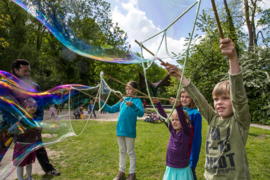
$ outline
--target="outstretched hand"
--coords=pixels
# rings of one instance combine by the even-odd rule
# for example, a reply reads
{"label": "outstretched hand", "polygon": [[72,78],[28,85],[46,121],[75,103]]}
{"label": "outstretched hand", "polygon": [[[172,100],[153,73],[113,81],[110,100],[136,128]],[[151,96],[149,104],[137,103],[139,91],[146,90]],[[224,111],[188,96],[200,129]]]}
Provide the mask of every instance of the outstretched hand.
{"label": "outstretched hand", "polygon": [[[176,98],[170,97],[170,101],[171,105],[175,105],[174,104],[176,100]],[[176,107],[180,105],[180,102],[178,100],[176,103]]]}
{"label": "outstretched hand", "polygon": [[[174,65],[167,62],[165,63],[161,63],[161,65],[165,66],[166,69],[168,73],[168,75],[176,77],[179,82],[181,81],[182,72],[181,72],[179,68],[178,68]],[[183,80],[182,85],[185,86],[189,84],[189,80],[187,78],[183,77]]]}
{"label": "outstretched hand", "polygon": [[152,98],[153,105],[154,104],[156,104],[160,101],[156,98]]}
{"label": "outstretched hand", "polygon": [[162,62],[161,65],[165,66],[166,71],[167,69],[168,75],[173,76],[177,78],[177,77],[181,78],[178,76],[183,74],[182,73],[180,70],[181,69],[179,69],[174,65],[167,62],[165,63]]}

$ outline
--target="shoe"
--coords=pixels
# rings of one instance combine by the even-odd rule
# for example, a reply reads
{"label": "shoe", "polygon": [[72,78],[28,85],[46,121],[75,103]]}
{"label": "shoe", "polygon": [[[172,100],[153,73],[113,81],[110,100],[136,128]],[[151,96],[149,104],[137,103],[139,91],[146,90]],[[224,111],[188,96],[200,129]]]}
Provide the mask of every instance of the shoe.
{"label": "shoe", "polygon": [[136,180],[136,173],[130,173],[132,174],[128,174],[127,180]]}
{"label": "shoe", "polygon": [[61,172],[55,169],[47,172],[45,173],[48,175],[60,176],[61,173],[59,173]]}
{"label": "shoe", "polygon": [[117,175],[113,180],[121,180],[125,179],[125,173],[120,171],[119,171]]}

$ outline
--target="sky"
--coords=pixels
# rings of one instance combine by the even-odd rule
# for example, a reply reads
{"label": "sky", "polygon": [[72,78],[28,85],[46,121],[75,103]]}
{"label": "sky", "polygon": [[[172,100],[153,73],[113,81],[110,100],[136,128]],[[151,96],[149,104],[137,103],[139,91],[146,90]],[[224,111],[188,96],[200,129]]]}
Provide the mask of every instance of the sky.
{"label": "sky", "polygon": [[[135,39],[141,42],[161,31],[169,25],[191,5],[197,1],[193,0],[120,0],[106,0],[111,3],[112,15],[113,22],[118,24],[118,26],[126,32],[128,37],[128,41],[131,45],[131,50],[134,52],[141,52],[140,47],[135,43]],[[197,5],[196,5],[182,17],[167,31],[167,37],[168,51],[169,53],[173,52],[176,54],[182,53],[185,49],[184,45],[185,43],[185,38],[188,37],[188,33],[191,33],[195,18]],[[154,53],[156,53],[161,41],[163,33],[144,43],[147,48]],[[159,57],[176,65],[176,60],[172,59],[166,54],[165,43],[163,43],[158,54]],[[199,13],[201,13],[203,9],[212,8],[211,0],[202,0]],[[265,9],[270,7],[270,0],[264,0],[260,5]],[[148,52],[143,51],[144,58],[148,58],[152,57]],[[200,35],[204,35],[200,32],[196,31],[194,35],[197,33]],[[247,33],[247,29],[244,25],[243,30]]]}
{"label": "sky", "polygon": [[[160,0],[153,1],[151,0],[120,0],[112,1],[108,0],[111,4],[112,12],[112,16],[113,22],[117,22],[121,29],[127,32],[128,41],[131,45],[131,50],[134,52],[141,52],[139,45],[135,43],[135,39],[141,42],[161,31],[167,27],[178,17],[196,1],[194,0],[166,0],[168,1]],[[168,52],[172,55],[174,55],[170,52],[174,52],[176,54],[182,53],[185,48],[183,45],[186,43],[185,39],[192,30],[195,18],[197,7],[196,5],[182,17],[171,27],[166,31],[168,48]],[[162,39],[163,33],[153,38],[144,43],[144,44],[149,50],[156,54],[157,51]],[[163,59],[172,59],[166,54],[165,43],[164,41],[157,56]],[[144,51],[143,54],[146,59],[152,57],[149,53]],[[204,8],[205,3],[200,5]]]}

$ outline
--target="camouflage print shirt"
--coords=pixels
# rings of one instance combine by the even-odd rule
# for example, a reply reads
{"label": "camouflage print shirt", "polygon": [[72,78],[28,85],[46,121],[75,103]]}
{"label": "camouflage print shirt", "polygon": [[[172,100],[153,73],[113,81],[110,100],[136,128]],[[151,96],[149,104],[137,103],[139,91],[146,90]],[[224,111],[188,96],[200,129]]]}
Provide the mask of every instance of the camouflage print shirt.
{"label": "camouflage print shirt", "polygon": [[196,104],[199,111],[209,124],[206,140],[206,152],[205,171],[204,175],[207,180],[250,180],[250,175],[248,165],[248,161],[245,146],[247,141],[251,119],[249,111],[248,102],[243,83],[242,72],[235,74],[229,74],[230,82],[230,93],[233,109],[233,114],[230,118],[223,119],[216,113],[196,87],[190,82],[185,88],[186,92],[189,94]]}

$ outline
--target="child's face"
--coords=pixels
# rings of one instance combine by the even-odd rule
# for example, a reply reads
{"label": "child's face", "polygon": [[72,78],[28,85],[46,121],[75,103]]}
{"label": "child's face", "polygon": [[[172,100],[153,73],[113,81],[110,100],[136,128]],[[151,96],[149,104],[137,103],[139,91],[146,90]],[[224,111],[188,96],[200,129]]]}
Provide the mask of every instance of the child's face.
{"label": "child's face", "polygon": [[130,87],[128,86],[126,86],[126,94],[129,95],[135,95],[136,93],[136,91]]}
{"label": "child's face", "polygon": [[188,93],[186,92],[182,93],[181,92],[180,100],[183,106],[183,107],[187,108],[190,107],[192,100]]}
{"label": "child's face", "polygon": [[91,99],[90,103],[93,104],[93,101]]}
{"label": "child's face", "polygon": [[35,104],[31,104],[33,105],[27,105],[25,109],[27,113],[32,115],[35,114],[35,113],[37,109],[37,105]]}
{"label": "child's face", "polygon": [[179,120],[177,112],[174,112],[172,115],[172,126],[176,131],[180,131],[182,128],[181,124]]}
{"label": "child's face", "polygon": [[214,105],[215,109],[219,116],[223,119],[225,119],[233,115],[232,103],[231,102],[230,95],[228,94],[224,95],[215,96],[213,97],[214,101]]}
{"label": "child's face", "polygon": [[55,106],[53,103],[52,107],[54,108]]}

